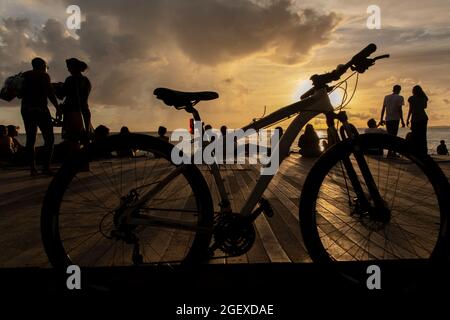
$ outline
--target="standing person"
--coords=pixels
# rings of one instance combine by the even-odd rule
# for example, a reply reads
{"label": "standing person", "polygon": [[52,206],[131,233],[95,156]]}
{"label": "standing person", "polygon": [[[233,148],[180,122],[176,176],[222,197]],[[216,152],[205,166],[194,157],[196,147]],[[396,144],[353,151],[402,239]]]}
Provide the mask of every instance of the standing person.
{"label": "standing person", "polygon": [[427,144],[427,126],[428,118],[425,110],[427,106],[428,97],[427,96],[419,85],[415,85],[412,90],[412,96],[408,98],[409,106],[409,110],[407,118],[407,124],[409,125],[411,119],[411,138],[413,142],[421,153],[426,154],[428,153]]}
{"label": "standing person", "polygon": [[88,78],[81,74],[89,68],[86,63],[75,58],[66,59],[66,65],[68,70],[71,75],[66,78],[63,87],[65,98],[63,105],[63,112],[64,116],[63,125],[63,139],[67,141],[69,148],[69,157],[74,153],[78,151],[81,143],[85,142],[81,140],[86,138],[88,134],[92,133],[91,115],[88,103],[88,98],[91,91],[91,84]]}
{"label": "standing person", "polygon": [[[388,133],[397,137],[400,121],[403,127],[405,127],[405,123],[403,117],[402,107],[404,104],[404,98],[400,95],[401,87],[400,85],[395,85],[393,88],[393,93],[389,95],[385,96],[382,109],[380,121],[380,125],[386,124],[386,128]],[[383,119],[386,114],[385,120]]]}
{"label": "standing person", "polygon": [[51,84],[51,79],[47,72],[48,67],[45,61],[38,57],[33,59],[31,63],[33,69],[23,73],[23,91],[21,105],[21,112],[25,126],[27,155],[30,166],[30,172],[32,176],[37,175],[36,162],[35,147],[37,132],[37,128],[39,128],[44,138],[43,157],[43,174],[53,175],[53,173],[50,167],[52,157],[54,141],[54,135],[51,115],[48,106],[48,99],[53,104],[59,117],[61,112]]}

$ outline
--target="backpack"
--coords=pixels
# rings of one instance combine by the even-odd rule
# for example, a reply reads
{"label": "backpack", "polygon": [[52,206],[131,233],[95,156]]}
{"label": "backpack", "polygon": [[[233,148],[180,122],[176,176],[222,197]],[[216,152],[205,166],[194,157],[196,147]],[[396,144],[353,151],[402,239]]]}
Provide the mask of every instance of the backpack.
{"label": "backpack", "polygon": [[6,79],[2,88],[0,91],[0,98],[7,101],[11,101],[12,100],[16,97],[20,99],[22,97],[23,89],[24,78],[22,74],[22,72],[18,73],[18,74],[11,76],[7,78]]}

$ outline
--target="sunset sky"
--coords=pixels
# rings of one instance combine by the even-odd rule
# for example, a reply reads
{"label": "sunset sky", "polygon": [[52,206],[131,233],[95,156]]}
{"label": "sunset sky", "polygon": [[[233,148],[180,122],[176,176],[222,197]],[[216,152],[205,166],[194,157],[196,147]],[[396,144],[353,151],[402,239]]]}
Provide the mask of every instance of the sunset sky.
{"label": "sunset sky", "polygon": [[[205,122],[217,127],[225,123],[230,128],[242,127],[252,119],[261,115],[265,105],[269,112],[298,100],[299,93],[307,87],[310,75],[332,70],[337,64],[345,62],[359,50],[372,42],[378,45],[378,54],[389,53],[392,58],[380,61],[374,68],[361,75],[357,93],[348,110],[354,123],[362,127],[370,116],[378,119],[384,95],[389,94],[393,85],[399,83],[403,88],[402,93],[407,99],[414,84],[420,84],[430,98],[428,113],[431,126],[450,125],[450,0],[415,1],[304,0],[128,0],[0,0],[0,81],[13,74],[30,69],[30,60],[37,55],[48,61],[53,82],[63,81],[67,75],[65,59],[76,56],[89,64],[88,76],[93,86],[90,102],[94,125],[105,124],[116,132],[124,124],[134,131],[155,131],[160,124],[172,129],[188,126],[189,114],[164,105],[152,95],[153,89],[162,86],[183,90],[212,90],[220,93],[219,100],[199,104],[199,109]],[[19,124],[23,129],[18,100],[10,102],[0,101],[0,124]],[[66,28],[66,7],[74,3],[81,8],[82,20],[81,29],[74,32]],[[371,30],[366,27],[367,7],[373,3],[381,8],[381,30]],[[319,126],[324,123],[321,119],[313,123]]]}

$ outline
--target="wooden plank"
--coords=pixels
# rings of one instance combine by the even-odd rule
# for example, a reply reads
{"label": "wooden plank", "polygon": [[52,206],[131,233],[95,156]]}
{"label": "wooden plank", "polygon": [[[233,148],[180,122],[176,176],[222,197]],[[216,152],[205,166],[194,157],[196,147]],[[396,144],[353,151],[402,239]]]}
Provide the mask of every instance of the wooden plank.
{"label": "wooden plank", "polygon": [[[271,262],[266,252],[262,241],[261,236],[256,228],[256,235],[254,244],[250,250],[247,254],[247,258],[249,263],[264,263]],[[242,176],[242,171],[240,172],[235,172],[233,185],[235,185],[237,190],[239,190],[239,196],[235,197],[239,199],[239,208],[242,208],[246,198],[247,200],[248,194],[244,190],[250,190],[252,186],[252,181],[248,181],[249,185],[248,186]]]}
{"label": "wooden plank", "polygon": [[[300,262],[311,261],[303,243],[303,239],[301,238],[300,229],[298,222],[298,218],[295,220],[294,215],[296,218],[298,212],[298,208],[294,206],[293,208],[295,213],[290,211],[289,207],[285,206],[283,202],[279,197],[284,195],[280,192],[273,188],[271,183],[265,194],[272,206],[274,210],[274,217],[266,218],[278,239],[282,247],[290,258],[292,262]],[[256,178],[254,171],[248,173],[252,178]]]}
{"label": "wooden plank", "polygon": [[[223,167],[224,171],[221,171],[222,177],[223,177],[226,190],[229,196],[229,199],[231,203],[232,213],[238,213],[240,208],[243,204],[243,201],[241,197],[241,194],[238,187],[234,181],[232,181],[233,173],[233,169],[234,165],[228,165]],[[230,257],[226,258],[226,264],[241,263],[248,263],[248,259],[245,253],[244,255],[234,257]]]}
{"label": "wooden plank", "polygon": [[[276,236],[271,228],[269,223],[268,223],[267,219],[264,215],[260,215],[254,222],[266,250],[266,252],[272,262],[290,262],[290,259],[280,244]],[[248,186],[244,186],[244,191],[248,194],[251,192]]]}

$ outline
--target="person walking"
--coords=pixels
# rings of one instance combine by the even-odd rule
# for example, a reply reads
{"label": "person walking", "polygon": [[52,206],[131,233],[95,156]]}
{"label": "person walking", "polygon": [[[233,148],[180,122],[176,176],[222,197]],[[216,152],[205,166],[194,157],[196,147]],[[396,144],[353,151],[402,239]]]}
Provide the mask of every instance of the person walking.
{"label": "person walking", "polygon": [[403,117],[402,107],[404,104],[404,98],[400,95],[401,89],[401,85],[395,85],[393,88],[393,93],[389,95],[385,96],[381,113],[380,126],[386,124],[386,129],[388,133],[397,137],[400,121],[403,127],[405,127],[405,123]]}
{"label": "person walking", "polygon": [[417,85],[412,88],[412,96],[408,98],[409,106],[409,110],[407,118],[408,127],[411,122],[411,138],[413,143],[422,154],[428,154],[427,141],[427,129],[428,117],[425,111],[427,107],[428,98],[421,87]]}
{"label": "person walking", "polygon": [[47,64],[42,58],[36,57],[31,61],[32,69],[23,73],[23,91],[21,105],[21,113],[24,123],[26,135],[26,146],[27,156],[30,167],[30,173],[33,177],[38,174],[36,167],[36,161],[35,146],[37,134],[38,127],[43,135],[44,142],[43,153],[43,174],[53,175],[50,165],[52,157],[54,142],[54,135],[51,115],[48,106],[48,99],[52,103],[56,110],[57,117],[60,117],[61,111],[54,93],[49,74],[47,72],[48,69]]}

